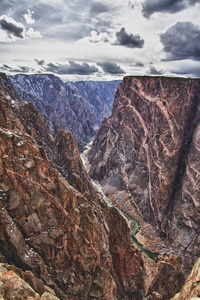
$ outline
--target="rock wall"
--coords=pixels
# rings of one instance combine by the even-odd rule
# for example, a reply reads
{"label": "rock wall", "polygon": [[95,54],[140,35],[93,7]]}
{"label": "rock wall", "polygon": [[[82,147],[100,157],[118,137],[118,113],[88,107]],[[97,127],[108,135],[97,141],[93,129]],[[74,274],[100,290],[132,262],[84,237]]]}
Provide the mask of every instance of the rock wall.
{"label": "rock wall", "polygon": [[0,266],[0,293],[1,299],[6,299],[10,300],[12,299],[19,300],[23,299],[52,300],[60,300],[56,296],[54,291],[48,287],[43,284],[42,280],[35,277],[31,271],[26,271],[24,272],[20,269],[12,265],[5,264],[1,263]]}
{"label": "rock wall", "polygon": [[104,188],[105,193],[112,195],[113,201],[137,220],[141,226],[142,238],[151,237],[151,243],[146,239],[145,243],[151,248],[164,252],[171,252],[182,255],[185,268],[188,272],[199,255],[199,230],[200,218],[199,209],[200,205],[199,194],[199,174],[200,96],[200,79],[153,77],[145,77],[125,77],[116,94],[112,114],[110,118],[104,120],[98,132],[89,155],[89,161],[91,165],[90,172],[91,177],[100,181]]}
{"label": "rock wall", "polygon": [[200,297],[200,259],[198,259],[193,268],[191,273],[188,277],[184,285],[181,290],[181,292],[176,295],[171,299],[174,300],[186,300],[191,299],[198,300]]}
{"label": "rock wall", "polygon": [[[31,103],[20,107],[18,98],[5,87],[11,83],[1,74],[0,81],[4,81],[4,86],[0,88],[0,262],[13,264],[24,270],[29,270],[46,285],[53,289],[59,299],[142,299],[145,292],[143,270],[143,263],[140,251],[133,246],[130,240],[130,231],[126,221],[115,208],[108,208],[102,198],[93,187],[83,167],[75,141],[69,132],[59,131],[55,139],[50,136],[43,121]],[[33,298],[37,296],[35,292],[27,288]],[[2,276],[9,280],[10,273],[4,276],[4,269]],[[5,279],[2,284],[7,284]],[[47,294],[45,299],[49,299]]]}
{"label": "rock wall", "polygon": [[14,76],[9,76],[18,94],[27,102],[33,103],[36,109],[38,109],[45,119],[49,131],[54,137],[59,129],[67,129],[71,131],[76,139],[80,150],[82,151],[85,145],[95,134],[100,125],[103,118],[110,116],[115,93],[120,81],[102,82],[79,82],[75,83],[69,82],[64,83],[61,79],[53,75],[48,74],[32,75],[23,75],[19,74]]}

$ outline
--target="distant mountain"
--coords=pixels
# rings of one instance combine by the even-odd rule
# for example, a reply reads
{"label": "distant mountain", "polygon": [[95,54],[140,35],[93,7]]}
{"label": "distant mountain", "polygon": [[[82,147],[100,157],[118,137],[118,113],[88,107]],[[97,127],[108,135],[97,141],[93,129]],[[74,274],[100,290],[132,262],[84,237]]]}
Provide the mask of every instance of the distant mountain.
{"label": "distant mountain", "polygon": [[49,131],[54,137],[56,134],[58,129],[69,129],[75,137],[80,150],[83,150],[84,146],[95,134],[101,124],[102,119],[111,115],[113,100],[114,102],[114,96],[120,81],[102,82],[79,82],[75,83],[69,82],[64,83],[61,79],[53,75],[48,74],[36,75],[23,75],[20,74],[9,77],[12,83],[20,97],[27,102],[32,102],[34,105],[45,119]]}

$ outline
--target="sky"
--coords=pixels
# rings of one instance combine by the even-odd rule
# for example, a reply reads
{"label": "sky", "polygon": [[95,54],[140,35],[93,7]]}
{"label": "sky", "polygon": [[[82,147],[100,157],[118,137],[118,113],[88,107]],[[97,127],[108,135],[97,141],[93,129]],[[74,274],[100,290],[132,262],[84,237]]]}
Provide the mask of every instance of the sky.
{"label": "sky", "polygon": [[50,73],[58,76],[65,81],[92,80],[112,80],[121,79],[125,76],[132,75],[153,75],[195,77],[200,77],[200,0],[84,0],[0,0],[0,72],[4,72],[9,75],[20,74],[37,74]]}

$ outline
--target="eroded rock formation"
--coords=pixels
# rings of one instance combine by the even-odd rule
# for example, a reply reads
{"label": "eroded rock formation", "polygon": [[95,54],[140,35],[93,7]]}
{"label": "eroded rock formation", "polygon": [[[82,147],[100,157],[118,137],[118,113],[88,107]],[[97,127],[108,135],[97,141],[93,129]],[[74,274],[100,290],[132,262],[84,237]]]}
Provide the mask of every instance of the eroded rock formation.
{"label": "eroded rock formation", "polygon": [[25,299],[29,299],[34,300],[32,299],[43,300],[60,300],[56,296],[54,291],[48,287],[43,284],[42,280],[35,277],[31,271],[26,271],[24,272],[20,269],[12,265],[5,264],[1,263],[0,266],[0,295],[1,299],[9,299],[7,300],[13,299],[18,300]]}
{"label": "eroded rock formation", "polygon": [[112,114],[110,118],[104,120],[100,129],[94,141],[89,157],[89,161],[91,165],[90,172],[91,177],[98,180],[103,185],[104,191],[112,196],[112,200],[140,223],[144,244],[152,249],[156,249],[160,252],[173,252],[182,256],[186,273],[190,270],[193,264],[199,256],[200,242],[199,236],[200,212],[199,186],[200,174],[199,166],[200,150],[199,146],[200,128],[200,79],[195,79],[152,77],[125,77],[116,94]]}
{"label": "eroded rock formation", "polygon": [[48,129],[53,137],[57,134],[58,129],[67,129],[71,131],[76,139],[80,150],[83,150],[85,145],[95,134],[100,125],[103,118],[110,116],[111,112],[115,93],[120,81],[104,82],[79,82],[75,83],[69,82],[64,83],[61,79],[53,75],[48,74],[32,75],[27,75],[20,74],[13,76],[9,76],[16,90],[23,100],[33,103],[34,105],[45,118]]}
{"label": "eroded rock formation", "polygon": [[[51,138],[42,119],[31,103],[21,107],[14,92],[10,93],[6,86],[10,84],[5,75],[1,75],[0,102],[0,258],[1,262],[13,264],[25,270],[29,270],[46,285],[54,289],[59,299],[141,299],[145,293],[141,252],[134,247],[130,240],[130,231],[126,221],[115,208],[108,208],[101,196],[93,187],[84,169],[78,153],[76,143],[69,132],[59,131],[55,139]],[[3,270],[3,275],[9,280],[10,273]],[[32,291],[27,288],[34,300],[36,291]],[[48,294],[44,298],[42,294],[41,299],[48,299]],[[16,282],[21,282],[18,277]]]}
{"label": "eroded rock formation", "polygon": [[179,293],[172,298],[172,300],[186,300],[191,299],[196,300],[200,299],[200,259],[198,259],[198,260],[195,264],[190,275],[188,277],[180,293]]}

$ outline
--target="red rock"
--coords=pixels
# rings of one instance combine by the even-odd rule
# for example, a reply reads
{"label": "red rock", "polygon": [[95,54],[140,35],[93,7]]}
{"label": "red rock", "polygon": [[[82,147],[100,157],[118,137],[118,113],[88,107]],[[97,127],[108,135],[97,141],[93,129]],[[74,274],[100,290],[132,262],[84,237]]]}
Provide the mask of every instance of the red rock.
{"label": "red rock", "polygon": [[[131,245],[129,229],[126,222],[116,209],[107,207],[102,198],[93,187],[91,182],[83,167],[76,144],[69,132],[59,132],[55,140],[50,137],[43,121],[37,112],[31,104],[13,108],[9,99],[3,94],[0,99],[0,249],[1,256],[7,263],[11,262],[25,271],[30,270],[36,277],[55,290],[57,296],[61,299],[142,299],[144,292],[142,268],[142,260],[139,252]],[[120,254],[120,267],[124,266],[123,272],[117,274],[118,266],[116,259]],[[128,263],[127,258],[132,258]],[[119,227],[116,226],[116,219]]]}

